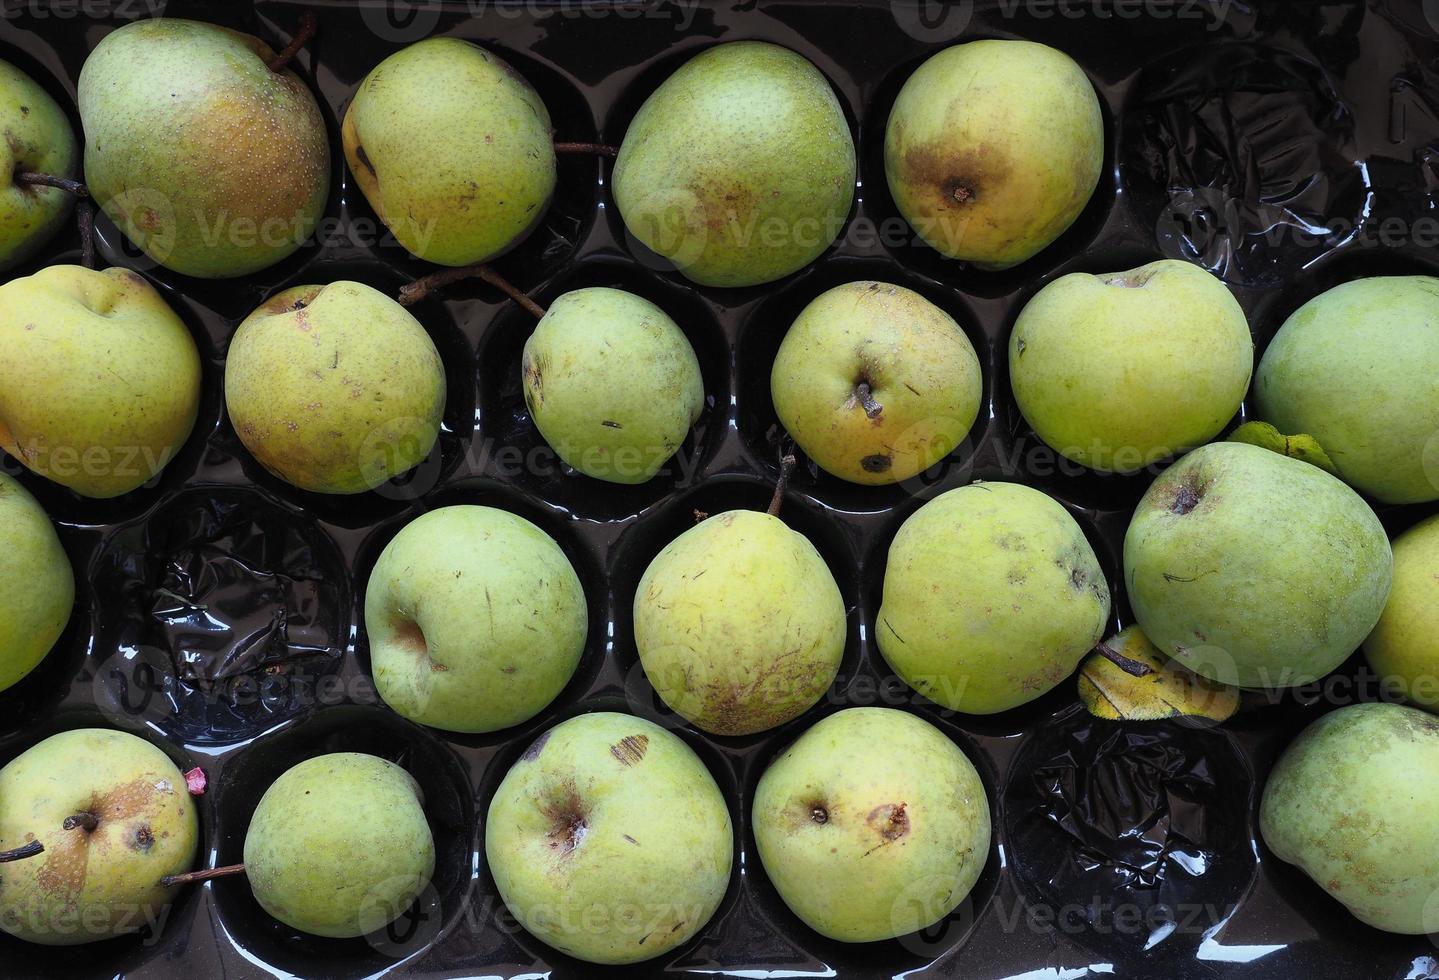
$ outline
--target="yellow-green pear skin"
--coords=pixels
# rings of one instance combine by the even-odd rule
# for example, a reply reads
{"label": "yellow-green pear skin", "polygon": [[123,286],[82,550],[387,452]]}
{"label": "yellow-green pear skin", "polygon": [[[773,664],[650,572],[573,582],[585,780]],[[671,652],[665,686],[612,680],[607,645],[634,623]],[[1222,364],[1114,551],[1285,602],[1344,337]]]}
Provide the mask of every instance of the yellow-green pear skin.
{"label": "yellow-green pear skin", "polygon": [[58,233],[72,211],[75,196],[63,189],[18,183],[13,176],[20,171],[71,179],[77,178],[79,151],[70,122],[56,101],[28,76],[7,62],[0,60],[0,131],[5,134],[0,146],[0,236],[0,273],[12,268],[34,255]]}
{"label": "yellow-green pear skin", "polygon": [[351,938],[374,932],[403,915],[430,882],[436,864],[433,835],[424,813],[422,791],[412,776],[398,765],[371,755],[347,752],[315,756],[285,771],[262,795],[243,842],[245,872],[257,903],[271,916],[302,932],[330,938]]}
{"label": "yellow-green pear skin", "polygon": [[0,929],[22,940],[45,945],[68,946],[104,940],[148,928],[157,932],[179,887],[163,888],[160,879],[192,870],[200,829],[183,774],[162,750],[135,735],[109,729],[75,729],[55,735],[30,748],[0,770],[0,850],[11,850],[37,840],[45,849],[37,856],[0,864]]}
{"label": "yellow-green pear skin", "polygon": [[879,649],[892,669],[915,690],[944,707],[974,715],[1005,711],[1041,696],[1072,674],[1084,656],[1102,639],[1110,610],[1110,592],[1098,559],[1078,524],[1059,502],[1037,490],[1013,483],[975,483],[946,493],[925,504],[904,522],[890,547],[876,632]]}
{"label": "yellow-green pear skin", "polygon": [[143,276],[120,268],[98,271],[58,264],[0,286],[0,446],[33,471],[86,497],[111,499],[148,483],[178,452],[192,432],[199,407],[201,368],[199,352],[187,327]]}
{"label": "yellow-green pear skin", "polygon": [[522,373],[525,400],[537,428],[563,461],[588,476],[614,483],[635,484],[649,481],[674,455],[704,407],[704,387],[696,353],[677,323],[654,303],[622,290],[598,287],[568,291],[553,302],[524,347]]}
{"label": "yellow-green pear skin", "polygon": [[91,51],[78,80],[78,101],[85,138],[85,178],[91,194],[121,231],[157,263],[178,273],[203,278],[236,278],[266,268],[295,252],[313,232],[324,209],[330,186],[330,152],[325,125],[314,97],[292,70],[270,71],[275,52],[258,38],[214,25],[168,17],[132,22],[110,33]]}
{"label": "yellow-green pear skin", "polygon": [[656,693],[671,709],[704,731],[721,735],[743,735],[768,730],[798,716],[821,698],[836,678],[846,641],[846,609],[832,573],[808,539],[767,513],[736,509],[712,516],[681,534],[658,554],[641,577],[634,603],[635,642],[644,671]]}
{"label": "yellow-green pear skin", "polygon": [[688,942],[708,923],[728,889],[733,859],[733,828],[724,797],[702,760],[677,736],[646,720],[620,713],[594,712],[572,718],[539,735],[505,776],[491,801],[485,826],[485,856],[499,894],[518,922],[535,937],[565,954],[593,964],[628,964],[659,957]]}
{"label": "yellow-green pear skin", "polygon": [[515,725],[534,716],[560,693],[574,673],[584,648],[589,624],[583,588],[570,562],[555,540],[525,518],[489,506],[457,505],[430,511],[407,524],[385,548],[370,575],[365,600],[365,620],[377,693],[398,713],[418,723],[456,732],[489,732]]}
{"label": "yellow-green pear skin", "polygon": [[741,287],[773,282],[808,265],[830,246],[847,221],[855,193],[856,156],[848,121],[828,80],[807,59],[783,47],[759,41],[736,41],[709,48],[683,65],[645,101],[626,132],[613,172],[614,198],[628,231],[648,248],[670,260],[688,278],[704,286]]}
{"label": "yellow-green pear skin", "polygon": [[356,92],[343,120],[342,143],[349,168],[365,197],[400,243],[416,257],[442,265],[461,266],[494,258],[521,240],[543,217],[556,185],[556,160],[549,114],[541,98],[518,72],[496,55],[459,38],[436,37],[417,42],[389,56],[370,72]]}
{"label": "yellow-green pear skin", "polygon": [[1156,647],[1188,668],[1212,680],[1247,688],[1275,689],[1310,683],[1331,672],[1356,650],[1380,617],[1391,583],[1392,560],[1389,541],[1378,518],[1358,494],[1319,467],[1258,446],[1220,441],[1193,450],[1159,476],[1141,499],[1126,533],[1123,552],[1128,598],[1139,626]]}
{"label": "yellow-green pear skin", "polygon": [[1284,752],[1267,778],[1258,818],[1264,842],[1281,860],[1296,865],[1362,922],[1384,931],[1409,935],[1432,935],[1439,930],[1439,768],[1439,718],[1412,707],[1383,702],[1353,704],[1328,713],[1307,727]]}
{"label": "yellow-green pear skin", "polygon": [[1042,44],[1017,40],[978,40],[950,47],[932,56],[906,81],[891,112],[885,133],[884,156],[887,183],[900,212],[921,238],[946,257],[968,261],[983,269],[1003,270],[1027,260],[1058,238],[1079,216],[1095,190],[1104,164],[1103,120],[1097,95],[1082,69],[1064,53]]}
{"label": "yellow-green pear skin", "polygon": [[960,326],[945,312],[914,291],[888,283],[861,281],[840,285],[820,295],[801,312],[781,343],[771,374],[771,393],[779,420],[803,451],[828,473],[854,483],[878,485],[907,480],[945,457],[964,439],[979,414],[982,392],[980,365],[972,344]]}
{"label": "yellow-green pear skin", "polygon": [[0,590],[7,598],[0,612],[0,692],[24,678],[48,654],[68,623],[74,602],[75,587],[72,566],[51,522],[35,498],[11,477],[0,472]]}
{"label": "yellow-green pear skin", "polygon": [[1012,389],[1020,410],[1042,440],[1065,457],[1101,472],[1130,473],[1214,439],[1235,415],[1247,391],[1254,363],[1253,343],[1244,312],[1222,281],[1202,268],[1178,260],[1161,260],[1121,273],[1098,275],[1072,273],[1045,286],[1024,306],[1009,340],[1009,366]]}
{"label": "yellow-green pear skin", "polygon": [[943,732],[915,715],[891,708],[861,707],[840,711],[813,725],[775,759],[760,779],[753,803],[754,834],[763,869],[790,909],[819,934],[844,942],[871,942],[904,935],[926,928],[950,914],[969,894],[988,859],[992,822],[984,786],[973,764]]}
{"label": "yellow-green pear skin", "polygon": [[241,323],[231,342],[225,369],[225,397],[230,418],[242,443],[267,470],[300,489],[331,494],[354,494],[371,490],[425,460],[437,439],[447,393],[441,357],[423,326],[393,298],[358,282],[339,281],[326,285],[295,286],[271,297]]}
{"label": "yellow-green pear skin", "polygon": [[1317,440],[1346,482],[1380,502],[1399,505],[1439,500],[1439,277],[1397,276],[1360,279],[1332,288],[1299,308],[1282,326],[1262,356],[1254,383],[1258,415],[1286,434],[1309,434]]}
{"label": "yellow-green pear skin", "polygon": [[1393,575],[1390,593],[1378,622],[1364,643],[1364,650],[1371,667],[1386,683],[1397,685],[1407,699],[1417,705],[1439,713],[1439,516],[1434,516],[1409,529],[1392,542]]}

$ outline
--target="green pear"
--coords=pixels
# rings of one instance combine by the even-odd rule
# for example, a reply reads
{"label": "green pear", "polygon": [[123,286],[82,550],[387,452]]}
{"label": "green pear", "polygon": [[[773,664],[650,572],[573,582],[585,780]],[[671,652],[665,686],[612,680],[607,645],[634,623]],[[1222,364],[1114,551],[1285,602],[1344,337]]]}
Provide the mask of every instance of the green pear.
{"label": "green pear", "polygon": [[349,495],[371,490],[425,460],[437,439],[446,397],[446,381],[439,353],[423,326],[394,299],[358,282],[339,281],[326,285],[295,286],[271,297],[242,322],[231,342],[225,368],[225,399],[233,425],[243,444],[267,470],[302,490]]}
{"label": "green pear", "polygon": [[1364,278],[1335,287],[1306,303],[1285,322],[1261,358],[1255,385],[1258,414],[1285,433],[1315,436],[1346,482],[1384,503],[1402,504],[1439,500],[1439,278],[1420,276]]}
{"label": "green pear", "polygon": [[311,758],[287,770],[265,791],[254,812],[244,840],[244,869],[257,903],[271,916],[300,931],[331,938],[357,937],[378,930],[403,915],[430,882],[435,862],[433,837],[423,809],[423,794],[417,782],[401,767],[374,756],[358,753],[332,753]]}
{"label": "green pear", "polygon": [[1102,472],[1133,472],[1207,442],[1219,434],[1238,410],[1247,391],[1253,367],[1253,345],[1244,311],[1219,279],[1198,266],[1175,260],[1162,260],[1124,272],[1104,275],[1068,274],[1046,285],[1024,306],[1009,340],[1009,367],[1013,393],[1021,411],[1040,438],[1065,457]]}
{"label": "green pear", "polygon": [[704,406],[704,390],[698,361],[690,343],[675,322],[653,303],[627,292],[610,288],[584,288],[563,294],[550,307],[525,345],[522,364],[525,401],[538,429],[563,461],[586,475],[614,483],[635,484],[649,481],[677,451]]}
{"label": "green pear", "polygon": [[855,483],[876,485],[905,481],[947,456],[968,433],[978,414],[982,394],[979,360],[966,334],[952,318],[917,293],[889,283],[862,281],[838,286],[820,295],[801,312],[782,342],[771,372],[771,391],[778,418],[803,451],[828,473]]}
{"label": "green pear", "polygon": [[648,248],[670,260],[687,278],[706,286],[740,287],[772,282],[805,267],[828,248],[846,223],[855,193],[856,159],[849,125],[828,80],[805,58],[776,44],[740,40],[710,48],[684,64],[645,101],[626,132],[613,172],[614,198],[628,231]]}
{"label": "green pear", "polygon": [[1247,688],[1281,688],[1309,683],[1331,672],[1358,647],[1380,616],[1391,584],[1390,544],[1377,517],[1364,501],[1341,481],[1313,465],[1252,445],[1225,441],[1201,447],[1178,461],[1155,480],[1139,504],[1124,539],[1124,567],[1129,599],[1139,626],[1156,647],[1203,677]]}
{"label": "green pear", "polygon": [[984,269],[1006,269],[1027,260],[1058,238],[1080,215],[1096,187],[1105,162],[1103,122],[1098,97],[1083,70],[1064,53],[1042,44],[1017,40],[978,40],[950,47],[930,57],[905,83],[891,112],[885,133],[884,158],[887,183],[900,212],[922,239],[946,257],[964,260]]}
{"label": "green pear", "polygon": [[148,928],[158,933],[177,890],[161,886],[161,878],[189,871],[195,859],[199,824],[183,776],[165,752],[132,734],[104,729],[77,729],[59,733],[30,748],[0,770],[0,849],[8,851],[37,841],[44,849],[36,856],[0,864],[0,929],[23,940],[46,945],[75,945],[102,940]]}
{"label": "green pear", "polygon": [[1061,504],[1038,490],[1011,483],[976,483],[942,494],[913,513],[901,527],[890,547],[876,632],[879,649],[892,669],[918,692],[946,708],[984,715],[1007,710],[1041,696],[1072,674],[1084,656],[1102,639],[1110,610],[1110,595],[1103,571],[1082,530]]}
{"label": "green pear", "polygon": [[846,942],[866,942],[893,938],[923,929],[950,914],[969,894],[988,859],[992,823],[985,789],[973,764],[945,734],[919,717],[892,708],[862,707],[840,711],[809,728],[770,765],[758,783],[753,806],[753,825],[760,861],[782,899],[807,925],[829,938]]}
{"label": "green pear", "polygon": [[87,497],[111,498],[131,491],[149,482],[178,452],[192,432],[199,407],[201,367],[197,346],[187,327],[142,276],[120,268],[98,271],[62,264],[0,285],[0,445],[28,468]]}
{"label": "green pear", "polygon": [[22,486],[7,475],[0,473],[0,592],[8,598],[0,616],[0,692],[19,682],[47,655],[68,623],[74,601],[75,584],[71,564],[50,520],[36,500]]}
{"label": "green pear", "polygon": [[584,591],[574,569],[556,542],[531,522],[502,510],[479,506],[449,506],[428,513],[407,524],[385,548],[370,576],[365,599],[365,619],[377,692],[398,713],[419,723],[455,732],[488,732],[518,724],[534,716],[557,696],[574,673],[585,645],[588,622]]}
{"label": "green pear", "polygon": [[459,38],[434,37],[421,41],[387,57],[363,80],[345,115],[342,132],[344,153],[357,184],[378,215],[405,248],[421,259],[451,267],[485,261],[508,250],[528,233],[543,217],[556,185],[556,162],[549,112],[530,84],[503,59]]}
{"label": "green pear", "polygon": [[1439,712],[1439,516],[1434,516],[1408,530],[1393,541],[1393,580],[1389,596],[1378,622],[1363,644],[1367,659],[1375,671],[1390,684],[1397,683],[1411,703]]}
{"label": "green pear", "polygon": [[501,897],[520,924],[540,940],[570,956],[597,964],[628,964],[660,956],[690,940],[708,923],[728,888],[733,858],[733,829],[724,798],[704,763],[682,740],[654,724],[626,714],[597,711],[567,720],[541,735],[506,774],[491,802],[485,826],[485,856]]}
{"label": "green pear", "polygon": [[85,175],[90,193],[123,233],[157,263],[181,274],[205,278],[240,277],[272,265],[294,252],[311,235],[325,206],[330,184],[330,155],[324,123],[313,95],[291,70],[273,71],[267,66],[276,53],[258,38],[213,25],[168,17],[130,23],[108,34],[89,55],[78,81],[78,100],[85,136]]}
{"label": "green pear", "polygon": [[1265,785],[1258,819],[1264,842],[1282,860],[1296,865],[1361,921],[1388,932],[1430,936],[1439,931],[1439,773],[1439,720],[1417,709],[1388,703],[1359,703],[1330,712],[1308,726],[1279,758]]}
{"label": "green pear", "polygon": [[0,191],[0,272],[10,269],[34,255],[58,232],[70,213],[75,198],[70,192],[58,188],[18,183],[13,177],[20,171],[70,179],[75,178],[80,155],[70,123],[60,106],[33,80],[9,63],[0,60],[0,129],[6,136],[0,143],[0,173],[7,182]]}
{"label": "green pear", "polygon": [[648,566],[639,583],[633,609],[636,646],[643,668],[656,693],[674,711],[704,731],[721,735],[745,735],[767,730],[795,718],[822,698],[836,677],[846,643],[846,607],[832,574],[811,543],[772,514],[736,509],[707,518],[669,543]]}

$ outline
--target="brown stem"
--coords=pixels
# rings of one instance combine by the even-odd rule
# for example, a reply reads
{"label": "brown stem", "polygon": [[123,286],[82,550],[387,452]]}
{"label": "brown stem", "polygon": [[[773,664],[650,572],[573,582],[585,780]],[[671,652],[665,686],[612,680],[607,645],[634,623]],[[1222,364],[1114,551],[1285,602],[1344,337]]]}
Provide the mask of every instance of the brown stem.
{"label": "brown stem", "polygon": [[66,818],[63,822],[62,826],[65,831],[81,828],[88,832],[94,831],[98,825],[98,818],[92,813],[82,811]]}
{"label": "brown stem", "polygon": [[477,278],[497,288],[538,319],[546,315],[546,310],[486,264],[480,263],[469,266],[447,269],[425,276],[401,288],[398,302],[404,306],[410,306],[426,298],[434,291],[464,279]]}
{"label": "brown stem", "polygon": [[554,142],[553,147],[556,153],[573,154],[587,154],[598,155],[613,158],[618,156],[619,148],[605,144],[589,142]]}
{"label": "brown stem", "polygon": [[65,191],[77,197],[88,197],[88,190],[85,184],[80,181],[48,174],[23,171],[14,173],[14,181],[19,184],[57,188]]}
{"label": "brown stem", "polygon": [[1155,671],[1148,665],[1125,656],[1105,645],[1101,644],[1097,649],[1099,653],[1120,669],[1131,676],[1138,678],[1145,677]]}
{"label": "brown stem", "polygon": [[6,863],[35,856],[44,851],[44,845],[37,840],[10,850],[0,852],[0,863]]}
{"label": "brown stem", "polygon": [[868,418],[872,419],[876,418],[882,414],[882,407],[874,400],[870,384],[866,381],[856,384],[855,395],[865,412]]}
{"label": "brown stem", "polygon": [[245,864],[240,864],[199,870],[180,874],[165,876],[160,881],[161,887],[168,888],[180,885],[206,881],[215,878],[241,874],[245,873]]}
{"label": "brown stem", "polygon": [[315,35],[317,28],[317,19],[312,11],[306,10],[302,15],[295,34],[289,44],[266,65],[272,72],[279,73],[285,69],[295,56]]}
{"label": "brown stem", "polygon": [[94,209],[90,199],[81,199],[77,206],[77,220],[79,231],[81,247],[81,260],[84,267],[91,270],[95,269],[94,220]]}
{"label": "brown stem", "polygon": [[796,458],[792,453],[788,453],[780,461],[780,471],[771,501],[767,509],[767,513],[772,516],[777,516],[781,508],[786,487],[791,473],[796,463]]}

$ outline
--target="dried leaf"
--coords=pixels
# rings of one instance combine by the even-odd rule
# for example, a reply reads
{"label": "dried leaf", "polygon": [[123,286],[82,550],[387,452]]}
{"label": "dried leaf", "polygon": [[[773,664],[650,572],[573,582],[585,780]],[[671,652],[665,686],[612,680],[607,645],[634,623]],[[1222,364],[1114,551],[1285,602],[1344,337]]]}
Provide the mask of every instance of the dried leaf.
{"label": "dried leaf", "polygon": [[1329,456],[1314,437],[1306,434],[1284,435],[1273,425],[1260,421],[1251,421],[1240,425],[1227,440],[1255,445],[1314,465],[1337,477],[1337,470]]}
{"label": "dried leaf", "polygon": [[1238,708],[1240,696],[1237,688],[1203,678],[1168,658],[1152,644],[1137,626],[1131,626],[1103,642],[1082,664],[1078,677],[1078,696],[1092,715],[1109,720],[1149,721],[1188,717],[1221,722],[1232,716]]}

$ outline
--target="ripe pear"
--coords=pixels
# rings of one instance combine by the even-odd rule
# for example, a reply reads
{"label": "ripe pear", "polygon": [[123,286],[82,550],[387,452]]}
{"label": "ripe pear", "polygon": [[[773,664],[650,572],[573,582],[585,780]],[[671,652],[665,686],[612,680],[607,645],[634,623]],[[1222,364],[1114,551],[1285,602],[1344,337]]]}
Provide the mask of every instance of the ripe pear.
{"label": "ripe pear", "polygon": [[244,841],[244,869],[256,900],[268,914],[294,928],[320,937],[345,938],[361,936],[381,928],[403,915],[429,883],[436,863],[433,836],[425,816],[421,787],[404,769],[386,760],[360,753],[333,753],[308,759],[287,770],[262,794]]}
{"label": "ripe pear", "polygon": [[424,461],[437,439],[446,398],[446,382],[439,352],[421,324],[392,298],[358,282],[340,281],[325,285],[297,286],[272,296],[241,323],[231,342],[225,368],[225,402],[241,442],[269,472],[302,489],[324,493],[351,494],[368,491]]}
{"label": "ripe pear", "polygon": [[701,285],[735,287],[768,283],[803,268],[824,252],[842,230],[853,202],[856,170],[855,149],[847,120],[827,79],[805,58],[776,44],[740,40],[710,48],[684,64],[645,101],[626,132],[613,172],[614,199],[629,232],[648,248],[670,260],[687,277]]}
{"label": "ripe pear", "polygon": [[977,483],[944,493],[924,505],[904,522],[890,547],[876,632],[880,653],[899,676],[927,698],[950,709],[981,715],[1004,711],[1039,697],[1068,677],[1102,638],[1110,610],[1110,593],[1101,566],[1080,527],[1061,504],[1040,491],[1011,483]]}
{"label": "ripe pear", "polygon": [[846,608],[832,573],[811,543],[772,514],[736,509],[710,517],[681,534],[658,554],[641,577],[633,607],[636,648],[653,689],[670,708],[705,732],[722,735],[744,735],[771,729],[798,716],[820,699],[836,677],[845,646]]}
{"label": "ripe pear", "polygon": [[698,360],[690,343],[675,322],[656,305],[633,294],[613,288],[585,288],[563,294],[550,307],[526,343],[522,363],[525,400],[538,429],[564,462],[589,476],[614,483],[635,484],[649,481],[677,451],[704,406],[704,391]]}
{"label": "ripe pear", "polygon": [[1412,703],[1439,712],[1439,516],[1434,516],[1408,530],[1393,541],[1393,580],[1389,596],[1378,622],[1363,645],[1369,663],[1382,679],[1399,684],[1405,697]]}
{"label": "ripe pear", "polygon": [[1402,504],[1439,500],[1439,278],[1421,276],[1365,278],[1337,286],[1305,304],[1284,323],[1261,358],[1255,385],[1258,414],[1286,434],[1307,434],[1316,438],[1346,482],[1383,503]]}
{"label": "ripe pear", "polygon": [[18,183],[13,177],[20,171],[71,179],[75,178],[80,155],[73,132],[64,111],[39,85],[11,64],[0,60],[0,129],[6,136],[0,143],[0,173],[6,182],[0,192],[0,273],[30,258],[56,234],[70,213],[75,197],[68,191],[52,187]]}
{"label": "ripe pear", "polygon": [[0,473],[0,591],[7,599],[0,617],[0,692],[20,681],[47,655],[68,623],[74,601],[74,578],[71,564],[50,520],[35,499],[22,486],[7,475]]}
{"label": "ripe pear", "polygon": [[311,235],[326,203],[330,180],[330,155],[324,123],[313,95],[291,70],[273,71],[267,66],[276,53],[259,38],[209,24],[167,17],[130,23],[107,35],[88,56],[78,81],[78,100],[85,136],[85,172],[89,191],[117,226],[155,262],[178,273],[204,278],[238,277],[263,269],[290,255]]}
{"label": "ripe pear", "polygon": [[1265,785],[1258,819],[1265,844],[1282,860],[1298,866],[1361,921],[1384,931],[1410,935],[1432,935],[1439,930],[1439,775],[1439,720],[1417,709],[1388,703],[1358,703],[1328,713],[1307,727],[1278,760]]}
{"label": "ripe pear", "polygon": [[808,456],[829,473],[855,483],[875,485],[905,481],[948,455],[968,433],[978,414],[982,392],[979,360],[966,334],[951,317],[917,293],[892,284],[862,281],[838,286],[820,295],[801,312],[782,342],[771,373],[771,393],[780,422]]}
{"label": "ripe pear", "polygon": [[584,590],[571,564],[556,542],[531,522],[499,509],[477,506],[449,506],[428,513],[407,524],[384,549],[370,577],[365,600],[365,619],[377,692],[397,712],[413,721],[450,731],[488,732],[518,724],[537,714],[557,696],[574,673],[584,648],[588,623]]}
{"label": "ripe pear", "polygon": [[452,267],[481,262],[503,253],[523,238],[543,217],[556,185],[556,162],[550,118],[542,100],[526,80],[500,57],[462,39],[437,37],[420,41],[387,57],[363,80],[346,113],[342,131],[343,150],[356,182],[380,218],[409,252],[424,260]]}
{"label": "ripe pear", "polygon": [[969,894],[988,859],[992,823],[985,789],[973,764],[945,734],[918,716],[890,708],[862,707],[837,712],[809,728],[770,765],[759,781],[752,810],[755,837],[764,870],[790,909],[818,933],[843,942],[867,942],[893,938],[926,928],[950,914]]}
{"label": "ripe pear", "polygon": [[1154,481],[1133,515],[1124,543],[1125,578],[1133,612],[1144,633],[1162,652],[1209,679],[1248,688],[1279,688],[1309,683],[1331,672],[1357,648],[1379,618],[1391,585],[1391,545],[1376,515],[1353,490],[1318,467],[1251,444],[1223,442],[1206,445],[1185,456]]}
{"label": "ripe pear", "polygon": [[1016,40],[978,40],[950,47],[930,57],[905,83],[890,114],[884,142],[885,172],[896,206],[920,237],[944,256],[967,261],[982,269],[1002,270],[1024,262],[1058,238],[1082,212],[1098,183],[1104,160],[1103,122],[1098,97],[1083,70],[1064,53],[1040,43]]}
{"label": "ripe pear", "polygon": [[599,964],[628,964],[660,956],[692,939],[710,920],[728,888],[733,858],[733,829],[724,798],[704,763],[680,738],[652,723],[623,713],[597,712],[573,717],[542,734],[510,769],[491,800],[485,827],[485,857],[501,897],[520,924],[545,943],[575,958]]}
{"label": "ripe pear", "polygon": [[165,752],[132,734],[104,729],[75,729],[57,734],[32,747],[0,770],[0,850],[10,850],[37,841],[45,850],[36,856],[0,864],[0,929],[25,941],[49,945],[75,945],[103,940],[149,927],[158,932],[177,889],[161,887],[161,878],[190,870],[195,859],[199,825],[183,776]]}
{"label": "ripe pear", "polygon": [[87,497],[111,498],[143,486],[169,462],[191,434],[199,408],[201,369],[198,347],[186,326],[142,275],[118,268],[101,272],[62,264],[0,285],[0,446],[30,469]]}
{"label": "ripe pear", "polygon": [[1238,410],[1247,391],[1254,363],[1253,344],[1244,312],[1220,279],[1187,261],[1162,260],[1125,272],[1105,275],[1069,274],[1049,283],[1025,305],[1008,342],[1011,385],[1019,407],[1039,437],[1065,457],[1102,472],[1133,472],[1206,442],[1218,435]]}

